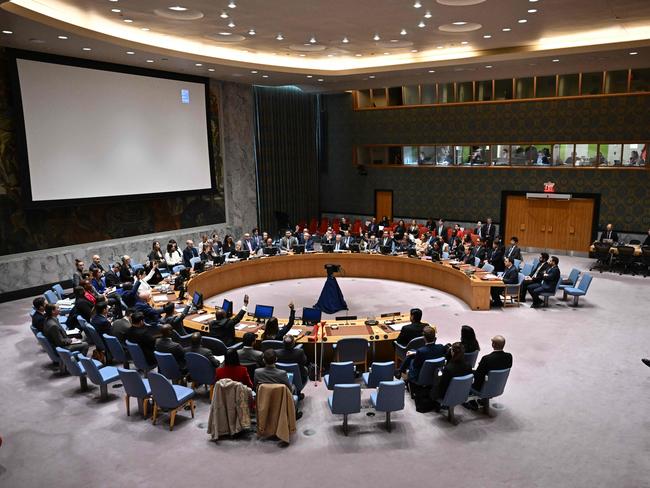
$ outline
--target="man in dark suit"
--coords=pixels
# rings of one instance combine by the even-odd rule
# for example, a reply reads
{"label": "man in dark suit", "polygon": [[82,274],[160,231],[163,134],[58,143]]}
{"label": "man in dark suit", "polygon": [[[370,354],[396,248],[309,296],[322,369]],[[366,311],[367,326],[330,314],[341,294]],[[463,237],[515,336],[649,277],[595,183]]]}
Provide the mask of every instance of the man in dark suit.
{"label": "man in dark suit", "polygon": [[486,222],[483,226],[483,230],[482,235],[486,241],[488,246],[490,246],[494,240],[496,235],[496,226],[492,223],[492,219],[488,217]]}
{"label": "man in dark suit", "polygon": [[186,247],[183,251],[182,256],[183,254],[183,262],[186,268],[191,268],[192,266],[190,260],[195,257],[199,257],[199,252],[194,246],[193,240],[186,240]]}
{"label": "man in dark suit", "polygon": [[410,323],[404,326],[401,330],[395,342],[396,342],[405,348],[413,338],[423,336],[423,330],[426,324],[421,322],[422,316],[422,311],[418,308],[413,308],[410,312]]}
{"label": "man in dark suit", "polygon": [[258,250],[258,246],[257,241],[250,236],[250,234],[246,233],[245,233],[242,240],[242,248],[244,251],[248,251],[252,254],[256,252]]}
{"label": "man in dark suit", "polygon": [[548,262],[549,256],[547,252],[542,252],[539,259],[537,265],[533,269],[528,276],[526,276],[522,284],[520,292],[520,302],[525,303],[526,301],[526,294],[528,287],[537,284],[541,283],[543,276],[546,271],[550,266]]}
{"label": "man in dark suit", "polygon": [[91,319],[90,323],[96,330],[101,337],[104,334],[110,334],[111,328],[111,323],[108,318],[108,305],[106,301],[100,302],[95,306],[95,315]]}
{"label": "man in dark suit", "polygon": [[344,231],[344,236],[342,239],[343,242],[346,248],[346,249],[350,249],[350,246],[355,243],[355,238],[351,235],[349,230]]}
{"label": "man in dark suit", "polygon": [[303,349],[295,349],[295,341],[294,337],[290,335],[286,335],[283,339],[283,348],[276,350],[277,361],[281,363],[295,363],[299,365],[303,385],[308,381],[308,359]]}
{"label": "man in dark suit", "polygon": [[605,230],[601,232],[600,242],[618,242],[618,237],[617,232],[613,230],[613,227],[611,223],[608,223]]}
{"label": "man in dark suit", "polygon": [[38,330],[39,332],[43,332],[46,319],[45,314],[45,308],[46,302],[44,297],[40,296],[33,299],[33,304],[34,312],[32,316],[32,326]]}
{"label": "man in dark suit", "polygon": [[138,344],[142,350],[148,364],[152,365],[156,364],[154,353],[155,347],[155,339],[149,327],[145,326],[144,315],[142,312],[136,311],[131,314],[131,325],[126,334],[126,339],[131,342]]}
{"label": "man in dark suit", "polygon": [[[518,282],[518,270],[514,266],[511,260],[507,256],[504,260],[505,270],[502,279],[503,283],[507,285],[516,285]],[[496,307],[503,307],[503,302],[501,301],[500,294],[504,288],[500,287],[491,287],[490,291],[492,299],[492,304]]]}
{"label": "man in dark suit", "polygon": [[265,367],[257,368],[254,373],[254,382],[255,390],[261,384],[283,384],[293,391],[293,386],[288,377],[287,372],[276,367],[277,357],[275,350],[271,349],[266,349],[263,354]]}
{"label": "man in dark suit", "polygon": [[165,324],[160,328],[161,336],[155,343],[155,351],[162,353],[169,353],[173,355],[177,362],[181,370],[186,369],[186,365],[184,351],[180,344],[172,340],[171,335],[173,329],[170,324]]}
{"label": "man in dark suit", "polygon": [[[486,247],[487,241],[483,239],[481,239],[476,247],[472,250],[472,257],[480,260],[479,266],[483,264],[483,263],[487,258],[487,251]],[[470,263],[473,264],[475,263]]]}
{"label": "man in dark suit", "polygon": [[337,234],[334,243],[334,250],[335,252],[348,250],[348,249],[340,234]]}
{"label": "man in dark suit", "polygon": [[438,220],[437,225],[435,231],[436,236],[441,237],[446,243],[447,239],[447,228],[444,224],[444,220],[442,218]]}
{"label": "man in dark suit", "polygon": [[254,345],[257,338],[256,334],[252,332],[245,333],[242,341],[243,347],[237,351],[241,365],[246,366],[253,364],[257,365],[259,367],[263,367],[263,354],[261,351],[254,349]]}
{"label": "man in dark suit", "polygon": [[531,304],[531,308],[539,308],[543,302],[539,297],[540,293],[545,292],[553,292],[556,290],[557,284],[561,277],[558,265],[560,260],[556,256],[552,256],[549,261],[550,266],[543,275],[543,278],[540,284],[536,284],[528,286],[528,291],[533,299],[533,303]]}
{"label": "man in dark suit", "polygon": [[104,274],[105,282],[107,288],[114,287],[119,287],[121,283],[120,276],[119,277],[120,271],[120,263],[116,262],[111,265],[108,271]]}
{"label": "man in dark suit", "polygon": [[505,253],[505,257],[510,258],[513,263],[515,259],[520,260],[522,259],[521,251],[518,245],[518,239],[516,236],[512,236],[510,242],[510,246],[506,249]]}
{"label": "man in dark suit", "polygon": [[505,268],[504,261],[504,250],[499,240],[494,240],[491,251],[489,256],[488,263],[494,266],[494,273],[504,272]]}
{"label": "man in dark suit", "polygon": [[89,347],[88,343],[81,341],[72,339],[68,337],[66,332],[61,325],[58,318],[59,314],[59,307],[55,304],[45,304],[45,315],[46,319],[44,325],[43,334],[54,348],[59,347],[66,349],[72,352],[79,351],[85,356],[87,354]]}
{"label": "man in dark suit", "polygon": [[390,231],[388,232],[384,232],[379,242],[379,246],[382,247],[388,247],[391,249],[391,253],[394,249],[395,245],[393,233],[394,232]]}
{"label": "man in dark suit", "polygon": [[428,325],[423,328],[423,334],[425,341],[425,345],[418,349],[414,352],[408,353],[407,359],[410,359],[408,367],[408,379],[411,381],[417,381],[421,368],[426,360],[444,357],[448,348],[441,344],[436,344],[436,329],[432,326]]}
{"label": "man in dark suit", "polygon": [[190,338],[190,346],[184,348],[184,353],[190,352],[202,355],[209,360],[212,366],[216,368],[220,366],[220,362],[214,355],[210,349],[201,346],[201,332],[194,332]]}
{"label": "man in dark suit", "polygon": [[220,339],[227,346],[231,346],[235,341],[235,327],[242,319],[247,311],[247,306],[249,302],[249,298],[246,294],[243,301],[244,305],[235,317],[228,318],[226,313],[222,308],[218,307],[215,310],[215,317],[217,318],[209,323],[210,336]]}
{"label": "man in dark suit", "polygon": [[494,370],[507,369],[512,367],[512,354],[503,351],[506,342],[504,337],[500,335],[496,335],[492,339],[493,352],[482,357],[477,368],[474,372],[474,379],[472,389],[480,391],[485,381],[488,372]]}
{"label": "man in dark suit", "polygon": [[128,308],[125,312],[125,316],[121,318],[114,320],[111,325],[111,329],[109,334],[117,338],[120,342],[120,343],[124,344],[127,337],[128,330],[131,328],[131,324],[130,319],[131,315],[134,310],[132,308]]}
{"label": "man in dark suit", "polygon": [[140,312],[143,314],[145,322],[149,324],[157,324],[161,320],[161,316],[164,312],[163,307],[154,308],[149,305],[149,302],[151,298],[151,290],[140,290],[137,295],[137,299],[134,306],[135,310]]}
{"label": "man in dark suit", "polygon": [[380,229],[379,231],[379,226],[376,221],[376,217],[373,217],[369,225],[368,226],[368,234],[370,235],[374,234],[375,235],[379,235]]}
{"label": "man in dark suit", "polygon": [[305,230],[303,234],[303,243],[305,246],[305,251],[314,251],[314,241],[313,239],[307,230]]}

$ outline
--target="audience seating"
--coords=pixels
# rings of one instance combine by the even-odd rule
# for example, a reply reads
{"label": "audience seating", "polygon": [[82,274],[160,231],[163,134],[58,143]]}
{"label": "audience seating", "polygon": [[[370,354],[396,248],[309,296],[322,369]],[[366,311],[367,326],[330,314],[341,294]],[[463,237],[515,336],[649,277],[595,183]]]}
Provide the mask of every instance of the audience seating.
{"label": "audience seating", "polygon": [[521,271],[521,273],[525,276],[529,276],[531,272],[532,272],[534,268],[534,264],[532,263],[525,263]]}
{"label": "audience seating", "polygon": [[179,334],[176,330],[172,330],[172,339],[176,342],[180,344],[184,347],[186,347],[190,346],[191,342],[191,338],[192,334],[191,333],[183,335]]}
{"label": "audience seating", "polygon": [[183,265],[177,265],[172,268],[173,275],[174,274],[176,274],[185,269],[187,268]]}
{"label": "audience seating", "polygon": [[[77,315],[77,321],[79,325],[79,328],[86,333],[87,327],[89,324],[81,315]],[[87,338],[90,339],[90,343],[92,344],[92,339],[91,337]]]}
{"label": "audience seating", "polygon": [[344,435],[348,436],[348,415],[354,413],[359,413],[361,409],[361,386],[358,384],[337,384],[333,389],[333,394],[328,397],[328,405],[332,413],[338,415],[343,415],[343,427]]}
{"label": "audience seating", "polygon": [[516,269],[519,270],[521,269],[522,260],[516,259],[514,259],[513,263]]}
{"label": "audience seating", "polygon": [[425,361],[420,370],[417,381],[409,381],[419,386],[431,386],[435,384],[439,375],[439,373],[445,365],[445,357],[426,360]]}
{"label": "audience seating", "polygon": [[548,291],[539,293],[539,297],[543,297],[543,305],[544,307],[548,307],[549,299],[550,297],[554,297],[557,293],[558,290],[562,280],[558,280],[555,290],[551,291]]}
{"label": "audience seating", "polygon": [[622,268],[619,274],[627,273],[631,268],[632,274],[636,275],[634,267],[636,261],[636,257],[634,254],[635,250],[633,246],[621,245],[616,247],[617,251],[617,254],[614,259],[612,266],[614,269],[618,266]]}
{"label": "audience seating", "polygon": [[184,376],[173,354],[169,353],[162,353],[154,350],[154,355],[158,365],[158,372],[174,383],[175,382],[180,382],[184,380]]}
{"label": "audience seating", "polygon": [[290,374],[292,382],[295,388],[296,393],[300,394],[305,386],[303,383],[300,367],[297,363],[285,363],[277,362],[276,367],[285,371]]}
{"label": "audience seating", "polygon": [[399,411],[404,409],[404,403],[405,385],[402,380],[392,380],[390,381],[384,381],[380,382],[376,391],[370,394],[371,405],[378,411],[386,413],[386,426],[388,431],[391,432],[391,423],[390,416],[391,412]]}
{"label": "audience seating", "polygon": [[152,372],[149,375],[149,382],[153,399],[154,399],[152,423],[155,425],[157,420],[159,410],[170,411],[170,418],[169,431],[173,430],[176,414],[179,408],[189,405],[192,418],[194,418],[195,410],[195,405],[193,399],[195,392],[190,388],[178,385],[172,385],[167,378],[160,374]]}
{"label": "audience seating", "polygon": [[395,364],[392,360],[388,362],[375,362],[371,364],[370,371],[362,373],[362,379],[367,388],[376,388],[383,381],[392,381],[395,370]]}
{"label": "audience seating", "polygon": [[466,352],[464,355],[465,362],[469,365],[471,369],[474,369],[476,364],[479,352],[479,350],[476,350],[476,351],[468,353]]}
{"label": "audience seating", "polygon": [[354,337],[349,338],[343,338],[333,345],[337,362],[344,362],[351,361],[355,364],[363,365],[365,372],[367,369],[367,356],[370,345],[368,341],[364,338]]}
{"label": "audience seating", "polygon": [[591,274],[585,273],[579,283],[577,287],[573,287],[565,288],[564,291],[565,295],[569,295],[574,297],[573,305],[578,307],[578,301],[580,296],[585,296],[593,278]]}
{"label": "audience seating", "polygon": [[260,349],[263,353],[266,349],[279,349],[283,348],[283,341],[281,340],[274,340],[269,339],[261,341]]}
{"label": "audience seating", "polygon": [[58,298],[54,291],[50,290],[46,290],[44,293],[44,296],[46,300],[49,304],[56,304],[58,300]]}
{"label": "audience seating", "polygon": [[506,369],[489,371],[486,379],[480,391],[471,390],[472,397],[480,399],[483,401],[484,412],[488,415],[490,415],[489,404],[489,400],[503,394],[510,372],[510,368]]}
{"label": "audience seating", "polygon": [[228,349],[224,342],[219,339],[203,335],[201,338],[201,345],[211,350],[214,355],[220,357],[218,356],[223,356],[227,353]]}
{"label": "audience seating", "polygon": [[474,379],[473,374],[468,374],[468,375],[452,378],[444,397],[440,402],[441,406],[448,408],[448,419],[452,424],[457,425],[458,422],[455,417],[454,410],[455,406],[465,403],[467,401],[473,380]]}
{"label": "audience seating", "polygon": [[127,416],[130,416],[130,398],[133,397],[137,399],[139,412],[146,418],[148,409],[149,398],[151,397],[151,388],[147,379],[142,379],[137,371],[121,368],[117,368],[118,374],[125,391],[125,400]]}
{"label": "audience seating", "polygon": [[125,343],[129,354],[133,362],[134,366],[137,370],[143,372],[147,377],[149,372],[157,366],[148,363],[141,348],[138,344],[126,340]]}
{"label": "audience seating", "polygon": [[494,267],[492,264],[485,262],[481,268],[484,271],[491,273],[494,271]]}
{"label": "audience seating", "polygon": [[93,325],[87,323],[85,326],[85,331],[87,335],[95,346],[97,350],[105,354],[107,350],[103,340],[99,333],[96,330]]}
{"label": "audience seating", "polygon": [[347,362],[332,362],[330,365],[329,373],[323,376],[326,387],[330,390],[334,389],[335,385],[339,384],[354,383],[355,373],[354,364],[351,360]]}
{"label": "audience seating", "polygon": [[191,378],[193,387],[204,385],[209,388],[209,393],[210,399],[212,399],[214,388],[216,381],[215,369],[209,359],[200,354],[192,352],[186,352],[185,357],[189,374]]}
{"label": "audience seating", "polygon": [[116,368],[111,366],[105,366],[99,369],[96,363],[91,359],[84,356],[80,356],[79,359],[85,370],[88,378],[92,382],[100,387],[100,399],[105,401],[108,397],[108,392],[107,385],[111,383],[119,380],[119,375]]}
{"label": "audience seating", "polygon": [[121,344],[117,338],[108,334],[103,334],[103,339],[105,344],[107,348],[110,353],[110,356],[113,362],[121,363],[125,369],[129,369],[129,361],[128,357]]}
{"label": "audience seating", "polygon": [[565,279],[571,282],[569,284],[561,283],[559,285],[559,289],[564,291],[562,300],[567,300],[566,288],[570,288],[575,287],[577,281],[580,274],[579,270],[573,267],[570,273],[567,278],[562,277],[561,281]]}
{"label": "audience seating", "polygon": [[48,339],[39,331],[36,336],[38,341],[41,345],[48,355],[53,364],[57,365],[60,373],[65,373],[65,366],[63,362],[59,356],[56,352],[52,347]]}
{"label": "audience seating", "polygon": [[81,391],[87,391],[88,389],[86,374],[84,367],[76,360],[75,355],[71,351],[57,346],[56,351],[68,372],[73,376],[79,377]]}
{"label": "audience seating", "polygon": [[395,355],[395,363],[398,364],[404,361],[407,352],[411,350],[417,350],[425,345],[425,341],[423,336],[412,339],[406,346],[404,346],[394,341]]}
{"label": "audience seating", "polygon": [[56,294],[59,300],[61,300],[65,298],[65,293],[63,287],[59,284],[54,284],[52,287],[52,291]]}
{"label": "audience seating", "polygon": [[516,285],[508,285],[504,286],[503,292],[504,300],[504,307],[508,306],[512,306],[516,305],[518,308],[520,305],[520,291],[526,275],[523,273],[518,273],[518,281]]}
{"label": "audience seating", "polygon": [[596,262],[590,267],[590,271],[597,267],[601,273],[605,268],[610,269],[611,262],[612,258],[612,254],[610,253],[611,245],[599,242],[594,242],[594,251]]}

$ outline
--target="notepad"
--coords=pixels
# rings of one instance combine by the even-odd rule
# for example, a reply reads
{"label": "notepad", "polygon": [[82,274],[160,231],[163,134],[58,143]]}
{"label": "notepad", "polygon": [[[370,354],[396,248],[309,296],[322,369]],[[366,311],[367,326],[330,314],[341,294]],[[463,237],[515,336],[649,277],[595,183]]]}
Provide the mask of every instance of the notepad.
{"label": "notepad", "polygon": [[287,331],[287,335],[295,336],[299,336],[301,333],[301,331],[299,330],[292,330],[294,329]]}
{"label": "notepad", "polygon": [[488,274],[483,275],[481,279],[486,280],[497,280],[501,279],[497,276],[491,273],[486,273]]}
{"label": "notepad", "polygon": [[248,327],[248,325],[244,324],[239,324],[235,326],[235,330],[242,330]]}
{"label": "notepad", "polygon": [[167,295],[154,295],[152,298],[153,301],[157,303],[162,302],[167,302],[169,301]]}
{"label": "notepad", "polygon": [[207,313],[195,317],[190,320],[192,320],[197,322],[204,323],[208,321],[214,317],[212,314],[208,313]]}
{"label": "notepad", "polygon": [[408,325],[408,323],[397,323],[393,324],[389,324],[388,327],[395,331],[401,331],[404,326]]}

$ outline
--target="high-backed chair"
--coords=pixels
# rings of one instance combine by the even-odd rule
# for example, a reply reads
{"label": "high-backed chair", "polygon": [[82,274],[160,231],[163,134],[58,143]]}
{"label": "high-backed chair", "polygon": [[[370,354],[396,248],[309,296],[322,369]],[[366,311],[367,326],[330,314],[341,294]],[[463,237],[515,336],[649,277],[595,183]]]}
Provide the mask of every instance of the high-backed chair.
{"label": "high-backed chair", "polygon": [[65,293],[63,287],[59,284],[54,284],[52,287],[52,291],[56,294],[59,300],[60,300],[64,299],[65,295]]}
{"label": "high-backed chair", "polygon": [[573,304],[574,306],[578,306],[578,301],[580,296],[584,296],[586,295],[591,282],[593,278],[591,274],[585,273],[579,283],[577,287],[570,287],[564,289],[564,293],[574,297]]}
{"label": "high-backed chair", "polygon": [[343,427],[344,435],[348,436],[348,415],[354,413],[359,413],[361,408],[361,386],[358,384],[338,384],[332,389],[334,390],[332,395],[328,397],[328,406],[333,414],[343,415]]}
{"label": "high-backed chair", "polygon": [[292,382],[294,386],[297,393],[301,393],[304,387],[300,366],[296,363],[285,363],[277,362],[276,367],[285,371],[292,376]]}
{"label": "high-backed chair", "polygon": [[178,385],[173,385],[162,375],[157,373],[151,372],[148,379],[150,383],[151,391],[154,401],[152,422],[155,426],[157,419],[159,410],[170,411],[170,431],[173,430],[176,414],[179,409],[187,404],[190,408],[192,418],[194,418],[194,413],[195,407],[193,399],[195,392],[190,388]]}
{"label": "high-backed chair", "polygon": [[484,271],[491,273],[494,271],[494,266],[491,264],[487,262],[485,262],[481,268]]}
{"label": "high-backed chair", "polygon": [[566,279],[570,282],[568,283],[559,283],[559,289],[564,291],[562,300],[567,300],[566,288],[571,288],[575,287],[577,281],[580,274],[579,270],[573,267],[571,271]]}
{"label": "high-backed chair", "polygon": [[521,273],[525,276],[529,276],[532,271],[534,268],[534,267],[533,263],[525,263],[521,271]]}
{"label": "high-backed chair", "polygon": [[544,291],[540,293],[539,294],[540,297],[543,297],[543,305],[544,307],[548,307],[550,297],[554,297],[557,293],[558,290],[562,280],[558,280],[557,284],[555,289],[551,291]]}
{"label": "high-backed chair", "polygon": [[371,364],[370,371],[362,373],[362,379],[367,388],[376,388],[383,381],[392,381],[395,370],[395,364],[392,360],[388,362],[374,362]]}
{"label": "high-backed chair", "polygon": [[458,422],[455,417],[454,410],[455,406],[467,402],[468,397],[473,380],[473,374],[468,374],[468,375],[452,378],[444,397],[440,402],[441,406],[444,406],[448,408],[448,419],[452,424],[457,425]]}
{"label": "high-backed chair", "polygon": [[425,360],[420,370],[417,380],[412,382],[420,386],[432,386],[437,382],[439,374],[445,364],[445,360],[444,356],[439,358]]}
{"label": "high-backed chair", "polygon": [[[85,332],[87,331],[87,327],[89,324],[85,319],[85,318],[80,315],[77,315],[77,321],[80,329]],[[92,343],[92,337],[88,337],[91,343]]]}
{"label": "high-backed chair", "polygon": [[480,265],[480,258],[476,257],[474,259],[474,266],[477,267]]}
{"label": "high-backed chair", "polygon": [[384,381],[380,382],[376,391],[370,393],[370,397],[371,405],[378,411],[386,413],[386,426],[388,431],[391,432],[391,423],[390,416],[391,412],[399,411],[404,409],[404,403],[405,385],[402,380],[393,380],[389,381]]}
{"label": "high-backed chair", "polygon": [[200,354],[192,352],[186,352],[185,355],[186,362],[189,374],[192,380],[192,386],[204,385],[209,388],[210,400],[213,396],[214,386],[216,382],[216,378],[215,369],[211,362],[207,358]]}
{"label": "high-backed chair", "polygon": [[510,371],[510,368],[506,369],[498,370],[492,370],[488,372],[487,377],[480,391],[471,390],[472,396],[483,400],[484,412],[488,415],[490,415],[489,400],[495,397],[502,395],[504,391]]}
{"label": "high-backed chair", "polygon": [[412,350],[414,351],[424,346],[425,344],[424,336],[420,336],[413,339],[406,345],[402,345],[396,342],[393,343],[395,350],[395,363],[398,364],[401,362],[403,362],[406,356],[407,352]]}
{"label": "high-backed chair", "polygon": [[636,261],[635,248],[632,246],[621,245],[616,247],[617,253],[615,257],[613,267],[620,266],[621,270],[619,274],[621,275],[628,272],[631,268],[633,275],[636,275],[634,265]]}
{"label": "high-backed chair", "polygon": [[223,356],[227,353],[228,349],[224,342],[219,339],[207,336],[201,336],[201,345],[211,350],[214,356]]}
{"label": "high-backed chair", "polygon": [[339,340],[334,346],[335,353],[337,362],[344,362],[351,361],[355,364],[363,365],[365,372],[367,369],[367,356],[369,348],[369,343],[365,338],[352,337]]}
{"label": "high-backed chair", "polygon": [[157,366],[148,363],[146,358],[139,344],[134,343],[127,340],[125,342],[129,355],[133,361],[134,366],[137,370],[142,372],[147,376],[148,372],[155,368]]}
{"label": "high-backed chair", "polygon": [[329,373],[323,377],[326,386],[329,390],[333,390],[336,384],[349,384],[354,383],[354,375],[355,377],[354,364],[351,360],[347,362],[334,362],[330,364]]}
{"label": "high-backed chair", "polygon": [[522,260],[516,259],[514,259],[513,262],[514,265],[517,270],[520,270],[521,268],[521,266]]}
{"label": "high-backed chair", "polygon": [[82,364],[78,363],[76,359],[74,354],[68,350],[57,346],[56,351],[60,358],[63,362],[68,372],[73,376],[79,377],[81,391],[87,391],[88,387],[85,369],[84,369]]}
{"label": "high-backed chair", "polygon": [[97,350],[105,354],[107,350],[106,346],[102,338],[93,325],[89,324],[86,324],[85,331],[87,335],[95,346]]}
{"label": "high-backed chair", "polygon": [[263,353],[266,349],[282,349],[283,347],[283,341],[281,340],[274,340],[269,339],[261,341],[260,349]]}
{"label": "high-backed chair", "polygon": [[170,353],[163,353],[156,351],[154,353],[158,366],[158,372],[163,375],[173,383],[183,381],[184,376],[174,355]]}
{"label": "high-backed chair", "polygon": [[44,293],[44,296],[46,300],[49,304],[56,304],[58,300],[58,298],[54,291],[50,290],[46,290]]}
{"label": "high-backed chair", "polygon": [[128,357],[121,344],[117,338],[111,335],[107,334],[103,334],[103,339],[105,344],[107,348],[110,353],[110,356],[113,362],[121,363],[125,369],[129,369],[129,361]]}
{"label": "high-backed chair", "polygon": [[137,371],[121,368],[117,368],[118,374],[125,391],[125,400],[127,416],[130,416],[130,398],[133,397],[137,399],[139,412],[146,418],[147,417],[148,401],[151,395],[151,388],[148,380],[141,377]]}
{"label": "high-backed chair", "polygon": [[100,399],[105,401],[108,397],[108,392],[107,385],[111,383],[119,380],[119,375],[116,368],[111,366],[105,366],[100,369],[93,360],[84,356],[80,356],[79,359],[86,372],[88,379],[95,384],[100,387]]}
{"label": "high-backed chair", "polygon": [[183,335],[179,334],[176,330],[172,330],[172,339],[176,342],[180,344],[184,347],[186,347],[190,346],[192,333]]}
{"label": "high-backed chair", "polygon": [[610,269],[612,258],[611,249],[611,245],[609,244],[598,242],[594,242],[594,255],[597,261],[590,267],[590,271],[595,268],[599,268],[600,273],[605,269]]}
{"label": "high-backed chair", "polygon": [[62,360],[52,346],[47,338],[40,332],[36,333],[36,338],[48,355],[48,356],[54,365],[58,366],[60,374],[65,372],[65,365]]}
{"label": "high-backed chair", "polygon": [[518,273],[518,280],[517,284],[505,285],[503,290],[504,302],[504,307],[509,306],[520,306],[520,291],[526,275],[523,273]]}
{"label": "high-backed chair", "polygon": [[475,369],[474,368],[476,364],[479,352],[479,350],[477,350],[473,352],[468,352],[464,353],[464,357],[465,361],[471,369]]}

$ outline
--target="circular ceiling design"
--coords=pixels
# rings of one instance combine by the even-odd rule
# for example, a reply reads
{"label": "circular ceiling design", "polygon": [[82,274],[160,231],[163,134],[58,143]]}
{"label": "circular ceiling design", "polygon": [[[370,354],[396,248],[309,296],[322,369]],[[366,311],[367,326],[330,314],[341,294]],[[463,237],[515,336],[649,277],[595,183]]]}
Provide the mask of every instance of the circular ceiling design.
{"label": "circular ceiling design", "polygon": [[167,9],[162,9],[160,8],[153,11],[155,15],[168,19],[174,20],[178,20],[189,21],[202,19],[204,15],[201,11],[195,10],[176,11]]}
{"label": "circular ceiling design", "polygon": [[219,33],[212,35],[204,36],[211,40],[223,43],[233,43],[240,42],[246,39],[246,37],[242,35],[238,34],[232,34],[224,32],[225,33]]}
{"label": "circular ceiling design", "polygon": [[438,4],[449,6],[470,6],[479,4],[484,2],[487,0],[436,0]]}
{"label": "circular ceiling design", "polygon": [[326,50],[327,46],[323,45],[307,43],[301,44],[293,44],[289,46],[290,50],[301,52],[320,52]]}
{"label": "circular ceiling design", "polygon": [[441,25],[437,28],[441,31],[451,33],[461,33],[475,31],[481,29],[482,25],[478,23],[468,22],[459,25],[454,23]]}
{"label": "circular ceiling design", "polygon": [[413,42],[409,41],[393,39],[388,41],[380,41],[376,43],[378,47],[389,49],[393,49],[411,47],[413,44]]}

